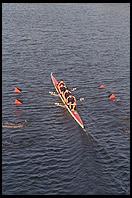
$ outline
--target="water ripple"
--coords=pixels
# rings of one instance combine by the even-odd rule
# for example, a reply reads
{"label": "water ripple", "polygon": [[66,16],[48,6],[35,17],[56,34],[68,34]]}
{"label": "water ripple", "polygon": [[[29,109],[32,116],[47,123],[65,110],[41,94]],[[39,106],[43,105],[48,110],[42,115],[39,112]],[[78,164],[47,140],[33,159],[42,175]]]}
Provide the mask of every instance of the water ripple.
{"label": "water ripple", "polygon": [[[129,4],[87,4],[43,4],[39,3],[29,4],[4,4],[2,8],[2,66],[2,123],[8,122],[17,123],[22,123],[24,119],[29,121],[28,125],[21,128],[12,130],[7,128],[2,128],[2,193],[13,195],[19,194],[24,195],[36,194],[41,195],[103,195],[126,195],[130,194],[130,80],[129,76],[130,54],[130,36]],[[84,123],[86,131],[81,129],[67,111],[63,108],[54,104],[62,101],[54,95],[49,94],[49,91],[55,91],[51,82],[50,75],[52,71],[57,80],[64,79],[69,89],[75,88],[73,93],[77,98],[78,111]],[[108,91],[115,93],[116,97],[119,101],[108,99]],[[15,97],[23,101],[23,105],[18,106],[14,105],[14,99]],[[23,90],[21,94],[12,92],[15,86]],[[99,86],[103,82],[106,89],[99,89]],[[97,140],[97,144],[90,137],[90,133]],[[81,102],[79,98],[85,98]]]}

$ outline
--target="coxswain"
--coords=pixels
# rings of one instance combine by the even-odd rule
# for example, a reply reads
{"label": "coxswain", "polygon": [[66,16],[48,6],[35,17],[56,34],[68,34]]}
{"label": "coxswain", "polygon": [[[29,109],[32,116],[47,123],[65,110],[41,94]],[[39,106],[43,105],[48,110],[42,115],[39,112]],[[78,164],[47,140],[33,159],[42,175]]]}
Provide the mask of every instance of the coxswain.
{"label": "coxswain", "polygon": [[71,94],[70,93],[67,99],[67,103],[70,109],[71,110],[75,110],[76,108],[76,98]]}

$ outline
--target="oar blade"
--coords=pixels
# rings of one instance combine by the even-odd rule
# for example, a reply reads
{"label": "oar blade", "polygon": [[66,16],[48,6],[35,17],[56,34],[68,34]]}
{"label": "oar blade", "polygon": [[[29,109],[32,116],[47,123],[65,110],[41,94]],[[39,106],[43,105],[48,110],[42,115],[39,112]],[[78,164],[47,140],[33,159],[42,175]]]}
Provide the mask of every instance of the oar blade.
{"label": "oar blade", "polygon": [[110,98],[108,99],[115,99],[115,94],[111,93],[108,97]]}
{"label": "oar blade", "polygon": [[21,90],[18,88],[14,88],[14,92],[17,93],[21,93]]}
{"label": "oar blade", "polygon": [[19,100],[15,98],[14,102],[16,105],[20,105],[23,104],[22,101]]}
{"label": "oar blade", "polygon": [[104,84],[100,84],[99,88],[102,89],[104,88]]}

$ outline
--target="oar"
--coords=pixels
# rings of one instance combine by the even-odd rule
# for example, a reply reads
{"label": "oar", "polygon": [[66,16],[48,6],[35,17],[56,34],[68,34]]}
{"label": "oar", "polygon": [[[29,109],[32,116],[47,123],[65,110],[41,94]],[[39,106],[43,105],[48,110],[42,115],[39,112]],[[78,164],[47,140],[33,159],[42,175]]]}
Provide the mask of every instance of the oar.
{"label": "oar", "polygon": [[27,89],[23,90],[19,88],[14,88],[14,90],[12,90],[16,93],[20,93],[31,92],[42,93],[46,93],[44,92],[48,93],[48,91],[46,90],[35,90]]}
{"label": "oar", "polygon": [[95,86],[81,86],[72,88],[71,91],[75,91],[76,89],[80,89],[91,88],[89,89],[94,88],[104,88],[104,84],[100,84],[99,87]]}
{"label": "oar", "polygon": [[88,97],[84,97],[78,98],[78,100],[83,101],[87,99],[95,99],[107,97],[110,99],[114,99],[118,101],[119,101],[119,98],[118,100],[115,98],[115,94],[109,94],[111,95],[106,95],[98,96]]}
{"label": "oar", "polygon": [[57,105],[57,103],[53,102],[46,102],[42,101],[44,102],[39,102],[31,101],[31,100],[27,102],[24,101],[23,103],[23,101],[16,98],[14,100],[14,104],[19,105],[25,104],[29,104],[29,102],[32,104],[39,104],[37,103],[42,104],[53,104]]}

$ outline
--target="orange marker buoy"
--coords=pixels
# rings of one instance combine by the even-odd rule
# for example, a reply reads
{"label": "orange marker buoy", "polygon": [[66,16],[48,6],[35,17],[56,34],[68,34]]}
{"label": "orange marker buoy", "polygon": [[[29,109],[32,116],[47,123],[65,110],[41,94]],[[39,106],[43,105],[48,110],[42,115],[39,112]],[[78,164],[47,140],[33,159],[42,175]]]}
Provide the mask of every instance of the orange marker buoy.
{"label": "orange marker buoy", "polygon": [[22,104],[22,101],[19,100],[15,98],[14,103],[18,105]]}
{"label": "orange marker buoy", "polygon": [[109,97],[109,99],[115,99],[115,94],[111,94],[107,97]]}
{"label": "orange marker buoy", "polygon": [[14,92],[19,93],[21,93],[21,90],[18,88],[14,88]]}
{"label": "orange marker buoy", "polygon": [[104,88],[104,84],[100,84],[99,88]]}

